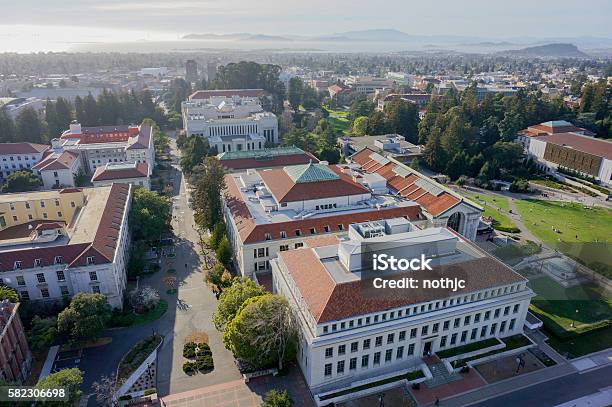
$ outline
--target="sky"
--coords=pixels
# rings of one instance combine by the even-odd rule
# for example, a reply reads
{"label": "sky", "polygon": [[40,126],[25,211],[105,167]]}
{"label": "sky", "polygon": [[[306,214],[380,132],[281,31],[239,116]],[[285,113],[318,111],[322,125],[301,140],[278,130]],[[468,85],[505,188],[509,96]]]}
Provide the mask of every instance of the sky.
{"label": "sky", "polygon": [[20,51],[59,50],[74,42],[107,42],[149,40],[174,40],[187,33],[237,33],[317,35],[364,29],[394,28],[410,34],[475,36],[483,38],[585,36],[612,37],[612,0],[447,0],[304,0],[125,0],[0,0],[0,51]]}

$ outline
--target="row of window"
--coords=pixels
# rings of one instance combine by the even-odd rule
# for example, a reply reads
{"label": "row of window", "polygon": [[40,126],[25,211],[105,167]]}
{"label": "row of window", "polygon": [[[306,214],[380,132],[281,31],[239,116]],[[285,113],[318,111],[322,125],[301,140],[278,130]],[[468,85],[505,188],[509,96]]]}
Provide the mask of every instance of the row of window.
{"label": "row of window", "polygon": [[[362,355],[361,358],[360,365],[362,369],[366,369],[370,367],[370,356],[372,356],[372,367],[379,366],[384,354],[384,363],[391,363],[393,360],[393,356],[395,352],[395,361],[400,360],[404,358],[404,356],[410,356],[414,355],[415,349],[415,344],[413,343],[408,345],[407,351],[403,345],[396,348],[394,353],[394,348],[386,349],[384,353],[381,351],[376,352],[371,355],[370,354]],[[346,360],[340,360],[336,362],[336,374],[344,374],[346,367]],[[353,357],[349,359],[348,370],[351,371],[357,369],[358,361],[358,357]],[[327,363],[324,367],[324,376],[332,376],[333,363]]]}
{"label": "row of window", "polygon": [[[17,270],[24,268],[24,262],[19,260],[14,262],[13,270]],[[42,267],[44,266],[42,258],[36,258],[33,263],[33,267]],[[63,264],[63,257],[58,255],[59,256],[54,256],[53,265]],[[95,256],[86,256],[86,264],[91,265],[95,264]],[[57,275],[59,281],[63,281],[63,271],[59,270]],[[42,278],[44,279],[44,273],[40,273],[36,276],[43,276]],[[91,278],[92,274],[96,275],[95,271],[89,273]],[[97,276],[96,278],[92,278],[92,282],[93,281],[97,280]],[[60,279],[60,272],[62,277]],[[38,282],[44,282],[43,280]],[[20,276],[16,277],[19,278]]]}
{"label": "row of window", "polygon": [[433,311],[466,303],[510,293],[517,292],[520,288],[520,283],[515,285],[497,288],[483,292],[475,293],[443,300],[439,300],[425,304],[409,307],[395,311],[386,312],[365,317],[350,320],[345,322],[328,324],[323,326],[323,334],[332,333],[341,330],[350,329],[373,323],[385,322],[386,321],[415,315]]}
{"label": "row of window", "polygon": [[[4,169],[7,170],[14,169],[14,170],[18,169],[31,168],[31,164],[27,163],[26,163],[25,167],[23,164],[19,163],[18,166],[14,164],[11,164],[10,168],[8,164],[4,166]],[[10,173],[10,171],[7,171],[7,173]]]}
{"label": "row of window", "polygon": [[[20,290],[19,293],[21,300],[27,301],[31,299],[30,295],[28,290]],[[41,298],[50,298],[49,288],[40,288]],[[65,296],[69,295],[69,291],[67,286],[61,285],[63,286],[59,286],[60,290],[60,295]],[[91,285],[92,293],[97,293],[97,294],[101,293],[99,285]]]}
{"label": "row of window", "polygon": [[[23,202],[25,209],[31,209],[31,205],[30,202],[25,201],[27,202]],[[39,203],[40,208],[45,208],[46,206],[46,202],[42,199]],[[56,207],[59,207],[61,203],[59,199],[55,199],[53,202]],[[16,210],[16,204],[12,202],[9,205],[11,210],[14,211]],[[76,206],[75,202],[71,201],[71,207],[75,207]]]}
{"label": "row of window", "polygon": [[[9,161],[15,161],[15,156],[9,156]],[[16,155],[17,161],[21,161],[22,159],[22,156],[18,155],[17,157]],[[35,156],[31,156],[31,160],[36,161],[36,157]],[[6,157],[5,155],[2,159],[2,161],[7,161]],[[28,157],[26,156],[27,157],[23,157],[25,162],[26,159],[27,160]]]}
{"label": "row of window", "polygon": [[[331,225],[324,225],[323,228],[324,233],[332,233]],[[297,237],[300,237],[304,235],[301,229],[295,229],[293,234]],[[310,235],[314,235],[318,233],[316,227],[311,227],[309,230]],[[272,240],[273,237],[271,233],[265,233],[265,240]],[[288,236],[286,231],[280,231],[280,238],[287,238]],[[344,231],[344,224],[337,224],[338,231]],[[317,206],[317,210],[319,210],[319,206]]]}
{"label": "row of window", "polygon": [[[453,323],[453,328],[460,328],[463,321],[463,327],[472,323],[476,324],[481,322],[481,319],[487,321],[491,319],[491,310],[487,311],[443,321],[441,327],[439,321],[430,325],[425,325],[421,327],[421,336],[425,336],[438,333],[442,329],[443,332],[449,330],[451,322]],[[393,344],[396,340],[396,333],[388,333],[385,338],[383,334],[374,338],[374,347],[382,347],[384,339],[386,345]],[[418,332],[418,328],[411,328],[410,331],[404,330],[397,332],[397,342],[404,341],[408,335],[411,340],[417,338]],[[507,306],[503,308],[503,316],[509,315],[512,308],[512,314],[518,314],[521,305],[517,303],[513,306]],[[355,341],[350,344],[350,353],[359,352],[359,341]],[[325,349],[325,357],[330,358],[334,356],[334,347],[329,347]],[[338,346],[337,355],[343,355],[347,351],[345,343]],[[371,339],[363,339],[362,350],[370,349],[371,343]],[[499,318],[502,313],[502,308],[496,308],[493,313],[493,319]]]}
{"label": "row of window", "polygon": [[[56,270],[56,277],[58,282],[62,282],[66,281],[65,275],[63,270]],[[44,273],[36,273],[37,283],[46,283],[46,278]],[[16,281],[18,286],[25,286],[26,284],[25,280],[23,276],[16,276]],[[96,271],[89,272],[90,281],[98,281],[98,277]],[[39,258],[35,260],[40,260]]]}
{"label": "row of window", "polygon": [[[18,216],[14,215],[12,217],[14,222],[19,222],[19,220]],[[48,214],[47,212],[43,212],[42,215],[43,215],[43,219],[48,219]],[[57,214],[58,217],[61,218],[63,217],[63,213],[60,211],[58,211]],[[28,214],[28,220],[30,221],[34,219],[32,214]]]}

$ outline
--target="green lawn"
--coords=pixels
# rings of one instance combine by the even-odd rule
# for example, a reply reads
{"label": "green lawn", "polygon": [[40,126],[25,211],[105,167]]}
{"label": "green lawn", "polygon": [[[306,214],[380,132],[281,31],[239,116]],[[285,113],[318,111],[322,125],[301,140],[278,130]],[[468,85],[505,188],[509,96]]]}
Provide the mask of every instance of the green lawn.
{"label": "green lawn", "polygon": [[348,112],[343,110],[335,110],[325,107],[325,108],[329,114],[328,121],[333,125],[334,129],[340,132],[345,135],[350,134],[349,129]]}
{"label": "green lawn", "polygon": [[507,214],[509,210],[508,198],[505,197],[488,195],[480,193],[467,192],[461,189],[460,194],[465,196],[484,208],[483,216],[494,218],[493,228],[503,231],[512,231],[517,228],[513,221],[509,217]]}
{"label": "green lawn", "polygon": [[150,311],[144,314],[136,314],[130,310],[125,313],[113,316],[111,320],[111,325],[115,327],[125,327],[142,325],[159,319],[168,309],[168,303],[164,300],[160,300],[156,307]]}
{"label": "green lawn", "polygon": [[[516,204],[524,224],[529,228],[532,233],[549,246],[560,251],[612,279],[612,251],[609,244],[612,240],[612,210],[601,208],[593,208],[578,204],[565,202],[534,200],[517,200]],[[560,232],[554,232],[553,227]]]}
{"label": "green lawn", "polygon": [[512,243],[507,245],[498,247],[494,252],[495,256],[499,258],[506,263],[512,266],[516,265],[525,258],[531,256],[540,252],[541,250],[539,245],[532,241],[528,241],[524,244]]}

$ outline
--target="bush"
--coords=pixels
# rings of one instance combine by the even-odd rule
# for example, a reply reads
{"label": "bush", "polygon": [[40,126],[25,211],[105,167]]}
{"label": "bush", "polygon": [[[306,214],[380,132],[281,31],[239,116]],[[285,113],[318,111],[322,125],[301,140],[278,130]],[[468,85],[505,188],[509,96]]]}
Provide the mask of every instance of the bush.
{"label": "bush", "polygon": [[232,258],[232,251],[231,246],[227,237],[228,236],[224,236],[221,240],[218,247],[215,252],[217,258],[220,263],[226,266],[229,265]]}
{"label": "bush", "polygon": [[201,356],[197,356],[196,361],[196,366],[198,370],[203,371],[209,371],[214,369],[214,365],[212,356],[210,355],[203,355]]}
{"label": "bush", "polygon": [[195,362],[185,362],[183,365],[183,371],[187,374],[191,374],[197,371]]}
{"label": "bush", "polygon": [[160,300],[160,296],[158,291],[153,288],[149,286],[143,286],[143,287],[130,291],[130,303],[136,313],[141,314],[148,312],[156,307]]}
{"label": "bush", "polygon": [[266,393],[262,407],[291,407],[293,403],[291,398],[286,390],[281,391],[277,390],[271,390]]}
{"label": "bush", "polygon": [[529,183],[527,180],[523,179],[517,179],[512,182],[509,188],[509,191],[515,193],[522,192],[526,192],[530,191]]}
{"label": "bush", "polygon": [[157,393],[157,392],[156,388],[149,388],[144,391],[144,396],[152,395],[153,394]]}
{"label": "bush", "polygon": [[212,355],[212,352],[208,344],[204,343],[199,345],[196,351],[197,356],[210,355]]}
{"label": "bush", "polygon": [[184,345],[183,350],[183,357],[188,358],[193,358],[196,356],[197,344],[196,344],[192,342],[189,342]]}
{"label": "bush", "polygon": [[57,337],[57,317],[40,318],[37,314],[32,321],[31,329],[27,333],[28,342],[31,348],[35,351],[41,351],[49,347],[54,342]]}

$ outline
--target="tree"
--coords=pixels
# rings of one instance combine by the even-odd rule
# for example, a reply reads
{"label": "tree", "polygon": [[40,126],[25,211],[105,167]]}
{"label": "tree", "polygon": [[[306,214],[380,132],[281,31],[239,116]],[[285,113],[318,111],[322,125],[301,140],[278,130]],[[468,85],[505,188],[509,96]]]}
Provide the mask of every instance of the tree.
{"label": "tree", "polygon": [[155,308],[158,304],[160,300],[160,295],[157,290],[150,286],[143,286],[133,290],[129,294],[130,305],[131,305],[136,313],[142,314],[147,312]]}
{"label": "tree", "polygon": [[418,138],[418,125],[419,121],[418,114],[418,110],[416,104],[405,101],[398,98],[393,100],[387,104],[385,111],[388,131],[405,136],[406,140],[416,144]]}
{"label": "tree", "polygon": [[446,174],[452,179],[450,180],[455,180],[466,173],[468,168],[469,160],[468,156],[464,151],[460,151],[449,161],[446,170]]}
{"label": "tree", "polygon": [[3,192],[23,192],[36,190],[41,184],[40,179],[30,170],[20,170],[12,173],[8,176],[5,184],[2,188]]}
{"label": "tree", "polygon": [[299,107],[302,101],[303,94],[304,90],[304,85],[302,81],[299,77],[294,77],[289,80],[288,91],[288,100],[290,104],[295,111],[299,110]]}
{"label": "tree", "polygon": [[227,236],[223,236],[215,252],[217,258],[220,263],[227,267],[231,261],[232,257],[232,251],[230,243]]}
{"label": "tree", "polygon": [[262,407],[291,407],[293,404],[293,402],[286,390],[281,391],[273,389],[266,393]]}
{"label": "tree", "polygon": [[366,116],[358,116],[354,121],[352,127],[352,133],[357,136],[362,136],[366,135],[368,126],[368,117]]}
{"label": "tree", "polygon": [[95,340],[101,335],[111,317],[111,308],[108,303],[106,298],[103,294],[83,293],[78,293],[72,299],[69,306],[58,315],[58,331],[63,335],[67,336],[71,342],[77,342],[85,340]]}
{"label": "tree", "polygon": [[100,118],[98,106],[96,101],[90,92],[83,101],[83,122],[80,123],[84,126],[96,126],[100,125]]}
{"label": "tree", "polygon": [[195,220],[199,227],[203,229],[211,230],[215,225],[223,220],[223,212],[221,198],[222,193],[226,186],[225,181],[225,172],[219,161],[214,157],[207,157],[202,164],[195,167],[191,179],[191,183],[193,186],[192,196]]}
{"label": "tree", "polygon": [[132,230],[132,235],[135,240],[154,240],[158,239],[165,233],[170,230],[171,214],[171,203],[169,199],[153,191],[146,190],[145,188],[136,188],[133,197],[129,216],[129,220]]}
{"label": "tree", "polygon": [[31,323],[31,327],[29,331],[27,331],[27,339],[30,346],[34,351],[41,351],[48,348],[55,340],[58,334],[57,329],[57,317],[52,317],[42,318],[36,314]]}
{"label": "tree", "polygon": [[426,144],[423,153],[423,157],[426,164],[432,169],[436,171],[441,171],[445,162],[446,158],[446,153],[442,147],[440,139],[440,134],[436,132],[430,135],[429,139]]}
{"label": "tree", "polygon": [[15,130],[15,126],[13,121],[4,109],[0,109],[0,143],[7,143],[14,142],[16,137]]}
{"label": "tree", "polygon": [[221,222],[218,222],[213,228],[209,241],[211,247],[216,250],[219,246],[220,243],[222,239],[226,234],[227,233],[225,223]]}
{"label": "tree", "polygon": [[225,347],[234,353],[235,357],[245,360],[257,368],[263,368],[275,364],[282,370],[284,362],[291,359],[295,356],[296,344],[296,332],[289,306],[287,301],[283,296],[267,294],[247,299],[240,308],[235,317],[226,325],[223,338]]}
{"label": "tree", "polygon": [[216,264],[207,271],[205,277],[205,281],[211,285],[216,287],[221,290],[222,290],[231,286],[231,275],[225,268],[222,264]]}
{"label": "tree", "polygon": [[228,322],[234,318],[240,307],[247,299],[266,294],[266,289],[249,278],[235,278],[230,287],[223,291],[219,299],[216,310],[213,316],[213,321],[218,330],[223,330]]}
{"label": "tree", "polygon": [[204,158],[209,155],[210,151],[208,140],[206,138],[194,135],[190,137],[183,143],[181,159],[179,163],[183,171],[187,174],[191,174],[194,168],[202,163]]}
{"label": "tree", "polygon": [[377,111],[370,115],[368,121],[368,125],[367,134],[372,135],[382,135],[387,133],[387,128],[385,118],[385,113]]}
{"label": "tree", "polygon": [[116,397],[117,395],[117,381],[114,373],[109,376],[102,376],[99,382],[98,381],[92,382],[92,387],[93,391],[96,396],[96,400],[98,405],[112,407],[117,405]]}
{"label": "tree", "polygon": [[26,107],[17,115],[15,123],[16,133],[16,141],[37,143],[41,143],[45,141],[43,138],[43,127],[38,113],[32,107]]}
{"label": "tree", "polygon": [[51,134],[52,138],[58,137],[62,132],[68,128],[73,119],[72,109],[73,109],[69,101],[61,97],[58,97],[55,103],[56,119],[56,123],[59,133]]}
{"label": "tree", "polygon": [[10,301],[10,302],[14,304],[20,302],[19,296],[16,291],[12,289],[13,288],[7,286],[1,285],[0,288],[0,301],[2,301],[6,299]]}
{"label": "tree", "polygon": [[500,121],[498,125],[499,131],[500,136],[503,141],[513,141],[516,137],[518,132],[522,127],[522,122],[520,117],[517,113],[506,112],[502,121]]}
{"label": "tree", "polygon": [[82,394],[81,387],[83,380],[83,372],[77,368],[71,368],[69,369],[64,369],[54,373],[52,373],[42,379],[36,384],[36,388],[42,389],[61,388],[65,388],[68,400],[64,401],[54,401],[53,406],[72,407],[80,400]]}

